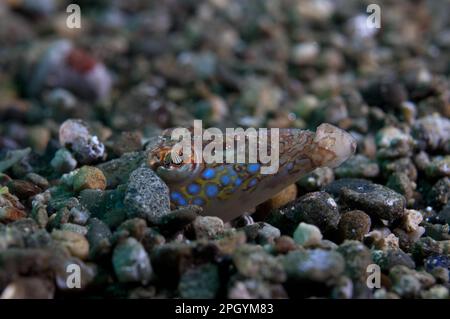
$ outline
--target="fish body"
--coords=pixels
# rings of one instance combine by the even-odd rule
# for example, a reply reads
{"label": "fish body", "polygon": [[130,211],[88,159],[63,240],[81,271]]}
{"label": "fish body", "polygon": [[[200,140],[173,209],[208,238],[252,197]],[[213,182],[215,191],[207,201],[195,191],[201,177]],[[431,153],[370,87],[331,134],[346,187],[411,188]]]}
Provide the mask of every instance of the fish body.
{"label": "fish body", "polygon": [[[297,181],[301,177],[318,167],[326,166],[334,168],[338,166],[354,154],[356,147],[356,143],[349,133],[329,124],[322,124],[317,129],[315,133],[307,130],[293,129],[279,129],[278,148],[279,152],[278,169],[271,174],[262,174],[261,168],[266,165],[259,160],[252,162],[228,163],[207,163],[203,161],[197,162],[193,161],[180,163],[174,163],[168,160],[176,142],[168,138],[164,139],[149,152],[148,163],[166,183],[170,188],[171,206],[176,207],[191,205],[197,205],[203,208],[203,215],[217,216],[226,221],[233,219],[257,206]],[[269,139],[269,145],[262,146],[258,142],[258,147],[267,147],[273,150],[273,144],[276,140]],[[194,149],[191,158],[199,158]]]}

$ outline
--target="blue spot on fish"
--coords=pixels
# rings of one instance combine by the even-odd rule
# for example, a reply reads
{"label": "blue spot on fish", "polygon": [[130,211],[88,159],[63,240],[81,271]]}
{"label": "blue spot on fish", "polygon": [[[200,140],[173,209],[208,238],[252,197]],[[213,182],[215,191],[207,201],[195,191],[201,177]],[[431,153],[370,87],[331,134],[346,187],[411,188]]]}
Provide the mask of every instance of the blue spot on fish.
{"label": "blue spot on fish", "polygon": [[223,186],[224,185],[228,185],[230,182],[230,177],[228,175],[224,175],[222,176],[221,176],[220,180]]}
{"label": "blue spot on fish", "polygon": [[191,183],[193,184],[188,185],[187,190],[189,194],[193,194],[194,195],[199,193],[201,189],[200,185],[196,183]]}
{"label": "blue spot on fish", "polygon": [[203,178],[208,180],[214,178],[215,174],[215,173],[214,169],[210,168],[207,168],[203,171],[202,176]]}
{"label": "blue spot on fish", "polygon": [[258,172],[259,168],[260,168],[260,164],[258,163],[252,163],[254,164],[249,164],[247,167],[247,171],[252,174]]}
{"label": "blue spot on fish", "polygon": [[252,187],[256,185],[258,181],[258,179],[256,178],[254,178],[250,180],[248,184],[249,187]]}
{"label": "blue spot on fish", "polygon": [[181,193],[177,192],[172,192],[171,195],[171,199],[179,205],[183,206],[188,204],[186,200]]}
{"label": "blue spot on fish", "polygon": [[205,187],[205,192],[208,197],[213,197],[217,196],[219,190],[217,185],[213,184],[207,184]]}

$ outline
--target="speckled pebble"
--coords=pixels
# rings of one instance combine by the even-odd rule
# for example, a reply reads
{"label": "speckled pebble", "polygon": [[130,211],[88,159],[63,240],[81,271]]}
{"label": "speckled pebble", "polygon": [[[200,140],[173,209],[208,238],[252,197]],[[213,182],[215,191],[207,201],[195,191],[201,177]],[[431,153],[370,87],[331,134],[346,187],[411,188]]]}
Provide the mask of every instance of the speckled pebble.
{"label": "speckled pebble", "polygon": [[365,235],[370,231],[371,225],[371,219],[367,214],[362,211],[354,210],[342,214],[339,224],[338,228],[341,239],[355,240],[362,241]]}
{"label": "speckled pebble", "polygon": [[139,168],[131,173],[127,187],[124,202],[128,209],[128,216],[133,217],[137,216],[145,219],[150,222],[156,222],[163,216],[170,213],[170,207],[169,190],[167,186],[151,169],[142,167],[144,168]]}
{"label": "speckled pebble", "polygon": [[224,224],[221,218],[211,216],[199,216],[193,221],[193,226],[195,233],[197,239],[215,239],[223,233],[224,229]]}
{"label": "speckled pebble", "polygon": [[217,266],[213,264],[205,264],[188,270],[181,276],[178,288],[181,298],[194,299],[211,299],[215,298],[218,292],[220,286],[220,282],[219,271]]}

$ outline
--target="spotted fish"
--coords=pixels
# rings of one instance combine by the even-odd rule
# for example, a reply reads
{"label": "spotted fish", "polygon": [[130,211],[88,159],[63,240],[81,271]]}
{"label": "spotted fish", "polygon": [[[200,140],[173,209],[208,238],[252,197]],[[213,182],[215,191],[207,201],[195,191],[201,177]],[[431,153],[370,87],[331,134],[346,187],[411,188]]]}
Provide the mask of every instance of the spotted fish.
{"label": "spotted fish", "polygon": [[261,165],[267,165],[260,162],[246,163],[209,163],[194,161],[199,155],[194,147],[189,155],[192,160],[184,161],[174,158],[172,150],[177,141],[173,141],[167,135],[149,152],[148,165],[153,168],[169,187],[172,207],[177,207],[189,205],[197,205],[203,207],[203,215],[217,216],[226,221],[233,219],[255,207],[278,193],[286,187],[294,183],[302,176],[318,167],[327,166],[333,168],[340,165],[354,154],[356,147],[356,142],[350,134],[330,124],[322,124],[317,128],[315,133],[309,130],[291,129],[279,129],[279,168],[274,174],[261,174]]}

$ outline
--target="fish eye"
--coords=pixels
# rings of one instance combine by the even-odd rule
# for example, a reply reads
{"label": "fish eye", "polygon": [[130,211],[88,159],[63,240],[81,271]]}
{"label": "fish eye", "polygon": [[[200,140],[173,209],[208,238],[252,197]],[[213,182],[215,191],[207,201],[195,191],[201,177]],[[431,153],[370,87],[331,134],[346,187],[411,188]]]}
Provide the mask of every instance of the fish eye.
{"label": "fish eye", "polygon": [[166,154],[163,161],[165,167],[175,166],[179,166],[182,164],[183,160],[183,156],[182,152],[178,153],[171,151]]}

